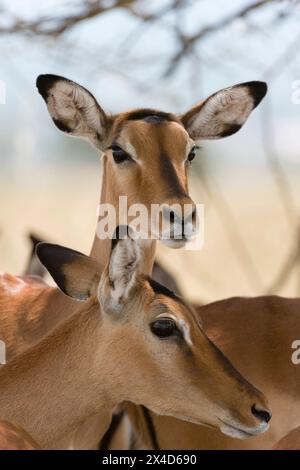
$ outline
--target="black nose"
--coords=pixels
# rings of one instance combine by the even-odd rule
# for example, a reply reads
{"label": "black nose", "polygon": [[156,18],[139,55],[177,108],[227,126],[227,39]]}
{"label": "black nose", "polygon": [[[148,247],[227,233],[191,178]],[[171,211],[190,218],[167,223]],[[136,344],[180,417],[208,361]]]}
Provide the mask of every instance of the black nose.
{"label": "black nose", "polygon": [[253,405],[251,409],[253,415],[257,418],[262,421],[264,421],[267,423],[269,422],[272,416],[270,412],[265,410],[261,410],[257,409],[255,405]]}

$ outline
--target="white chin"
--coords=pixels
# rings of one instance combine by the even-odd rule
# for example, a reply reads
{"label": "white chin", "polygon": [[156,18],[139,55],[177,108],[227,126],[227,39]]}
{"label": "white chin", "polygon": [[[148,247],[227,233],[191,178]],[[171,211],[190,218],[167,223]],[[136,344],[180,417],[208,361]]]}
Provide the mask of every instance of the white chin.
{"label": "white chin", "polygon": [[186,240],[182,240],[178,239],[179,240],[171,239],[163,239],[161,240],[164,245],[170,248],[177,249],[184,247],[187,241]]}
{"label": "white chin", "polygon": [[226,424],[222,424],[222,425],[220,428],[221,432],[226,435],[230,436],[230,437],[243,440],[248,438],[252,435],[241,430],[239,430]]}
{"label": "white chin", "polygon": [[238,429],[228,424],[223,423],[220,427],[221,432],[233,438],[239,439],[243,440],[254,436],[264,432],[268,430],[269,426],[267,423],[263,423],[256,428],[255,428],[250,432],[245,431],[240,429]]}

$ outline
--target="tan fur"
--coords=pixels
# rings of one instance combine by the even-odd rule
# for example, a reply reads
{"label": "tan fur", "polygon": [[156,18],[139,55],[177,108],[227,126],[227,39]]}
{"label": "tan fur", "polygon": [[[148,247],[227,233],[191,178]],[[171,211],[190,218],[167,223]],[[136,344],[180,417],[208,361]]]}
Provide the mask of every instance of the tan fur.
{"label": "tan fur", "polygon": [[[186,173],[182,165],[187,155],[181,151],[186,145],[189,138],[187,133],[181,125],[179,118],[175,118],[173,123],[164,123],[162,132],[160,128],[157,136],[158,126],[153,127],[153,139],[151,143],[148,136],[151,132],[151,124],[146,124],[148,132],[144,132],[145,123],[136,121],[127,123],[127,114],[110,117],[106,116],[100,106],[90,106],[91,100],[91,94],[86,101],[84,97],[86,90],[70,81],[58,78],[62,82],[59,86],[56,77],[43,76],[38,84],[39,91],[47,103],[47,95],[42,89],[49,86],[49,77],[58,89],[57,104],[51,99],[47,104],[50,114],[56,119],[61,117],[63,125],[76,125],[73,134],[87,136],[95,146],[105,150],[116,136],[125,137],[126,133],[137,140],[134,145],[140,145],[141,150],[138,157],[145,161],[138,174],[125,176],[118,173],[112,162],[112,157],[110,151],[106,151],[103,158],[103,178],[101,196],[101,203],[110,202],[116,206],[119,194],[126,194],[131,202],[142,202],[150,203],[155,196],[157,202],[168,202],[180,202],[181,194],[174,194],[174,184],[171,185],[167,175],[163,177],[162,165],[164,160],[160,158],[163,151],[167,151],[181,187],[187,191]],[[36,284],[32,292],[25,288],[19,293],[13,305],[10,292],[4,288],[1,293],[2,304],[5,308],[0,309],[0,323],[1,327],[0,336],[8,345],[8,361],[16,354],[21,353],[58,325],[63,319],[67,319],[72,314],[74,303],[58,291]],[[110,240],[100,241],[96,235],[91,253],[101,264],[102,269],[107,262],[110,250]],[[151,273],[155,251],[155,242],[151,242],[144,254],[144,265],[142,269],[145,273]],[[196,107],[181,118],[184,124],[199,111],[200,107]],[[87,103],[89,110],[88,122],[81,123],[82,116],[81,112]],[[104,139],[100,144],[97,139],[95,122],[99,124],[99,134]],[[72,437],[77,443],[84,439],[83,435],[74,436],[74,432]],[[92,109],[99,111],[99,116],[89,116]],[[94,416],[90,420],[91,425],[96,429]],[[80,106],[74,106],[74,98],[80,101]],[[96,435],[92,445],[98,441]],[[63,101],[58,103],[59,95]],[[66,442],[70,438],[66,435]],[[145,152],[143,145],[147,148]],[[147,193],[146,188],[151,191]]]}
{"label": "tan fur", "polygon": [[[142,164],[134,175],[131,171],[126,179],[121,171],[116,172],[110,151],[103,156],[103,177],[100,203],[112,203],[117,209],[119,195],[127,194],[129,204],[142,201],[149,210],[151,202],[178,202],[182,204],[192,201],[187,198],[176,197],[168,179],[168,175],[163,175],[162,167],[161,152],[167,152],[174,160],[175,169],[182,187],[182,191],[187,191],[186,168],[183,164],[186,154],[186,146],[189,138],[187,133],[182,126],[175,122],[167,122],[162,124],[162,129],[154,124],[137,121],[126,122],[126,114],[118,116],[112,129],[111,142],[117,134],[124,139],[129,134],[139,151]],[[24,297],[19,297],[19,304],[14,306],[11,313],[4,309],[0,309],[0,338],[7,343],[7,360],[34,344],[57,325],[62,318],[66,319],[72,313],[72,301],[56,290],[49,290],[37,284],[34,288],[38,288],[46,294],[39,299],[34,298],[31,302],[31,295],[25,288]],[[97,259],[102,268],[107,262],[110,250],[110,240],[100,240],[96,235],[90,255]],[[141,271],[151,274],[155,252],[155,241],[151,241],[144,254]],[[3,295],[3,305],[10,305],[9,298],[11,294],[8,292]],[[158,142],[156,152],[153,151],[153,143]],[[151,192],[147,193],[144,187],[151,188]],[[155,201],[151,200],[152,195],[157,195]],[[133,137],[141,132],[141,137]],[[170,194],[169,199],[164,196]],[[150,166],[153,171],[149,171]]]}
{"label": "tan fur", "polygon": [[27,432],[18,426],[16,426],[9,422],[0,420],[0,450],[41,450],[40,446],[35,442]]}
{"label": "tan fur", "polygon": [[300,450],[300,426],[298,426],[298,427],[292,430],[277,443],[273,446],[273,450]]}
{"label": "tan fur", "polygon": [[[300,366],[294,365],[291,360],[292,351],[291,346],[294,339],[299,339],[300,329],[300,299],[288,299],[277,297],[260,297],[256,298],[235,298],[219,301],[199,308],[198,312],[203,320],[205,332],[221,349],[247,379],[254,383],[265,393],[268,398],[273,415],[269,430],[262,435],[248,439],[244,441],[233,439],[215,430],[193,425],[169,418],[152,415],[160,446],[165,449],[271,449],[279,439],[300,422]],[[148,438],[146,445],[151,446]]]}
{"label": "tan fur", "polygon": [[79,259],[75,259],[72,263],[64,265],[62,268],[62,272],[66,280],[68,280],[66,284],[66,289],[71,297],[76,298],[78,290],[78,288],[83,289],[87,291],[89,296],[96,295],[95,286],[98,286],[100,279],[100,271],[99,264],[94,260],[92,260],[93,265],[94,269],[94,275],[89,277],[89,273],[91,265],[91,259],[86,260],[86,257],[82,257]]}
{"label": "tan fur", "polygon": [[[207,422],[214,427],[220,426],[220,418],[250,432],[258,432],[260,421],[252,415],[251,408],[254,403],[261,409],[268,408],[264,396],[241,377],[203,333],[193,310],[183,302],[153,291],[145,277],[141,275],[136,279],[130,295],[125,301],[120,319],[101,311],[98,302],[92,297],[88,302],[74,303],[72,317],[65,321],[39,343],[0,368],[0,416],[26,429],[45,448],[64,448],[72,435],[76,442],[76,430],[87,423],[86,418],[98,423],[98,434],[103,435],[109,425],[113,409],[119,403],[125,401],[143,404],[155,412],[197,422]],[[153,335],[148,325],[163,312],[167,316],[174,316],[184,320],[190,329],[193,346],[170,338],[167,343]],[[111,287],[107,268],[103,273],[101,293],[104,297],[109,296]]]}
{"label": "tan fur", "polygon": [[[102,186],[100,204],[109,203],[115,207],[118,215],[119,203],[119,195],[126,195],[128,199],[128,206],[138,203],[144,205],[150,214],[151,204],[170,204],[177,203],[183,208],[185,204],[195,205],[188,195],[187,172],[187,165],[184,164],[187,145],[190,139],[185,129],[177,122],[164,122],[158,125],[142,121],[126,121],[127,114],[118,116],[112,129],[109,141],[111,143],[117,139],[118,143],[131,142],[139,156],[139,164],[131,165],[126,168],[119,168],[114,164],[110,150],[104,154],[102,163],[103,167]],[[102,266],[106,263],[110,249],[110,240],[101,240],[95,236],[91,254],[101,262]],[[145,253],[143,272],[150,274],[152,270],[155,250],[155,241],[152,241]],[[170,158],[178,183],[176,189],[174,185],[174,179],[170,179],[168,173],[164,168],[164,159]]]}
{"label": "tan fur", "polygon": [[8,274],[2,274],[0,277],[0,339],[5,342],[6,348],[6,361],[9,362],[17,355],[21,353],[39,341],[71,313],[74,305],[74,301],[63,294],[58,289],[48,287],[42,280],[30,276],[26,277],[19,277]]}

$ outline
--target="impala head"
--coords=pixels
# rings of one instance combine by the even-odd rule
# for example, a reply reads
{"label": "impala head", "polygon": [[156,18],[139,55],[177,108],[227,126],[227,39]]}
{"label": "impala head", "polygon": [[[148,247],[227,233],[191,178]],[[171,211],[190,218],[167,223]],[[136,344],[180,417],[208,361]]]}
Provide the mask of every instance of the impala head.
{"label": "impala head", "polygon": [[266,95],[266,83],[254,81],[236,85],[217,92],[182,115],[176,115],[152,109],[140,109],[111,116],[105,113],[92,94],[83,87],[70,80],[54,75],[40,75],[37,80],[37,87],[47,105],[50,114],[56,126],[62,131],[70,135],[86,138],[99,150],[104,153],[106,183],[107,187],[106,196],[107,202],[118,208],[119,196],[124,195],[128,196],[128,206],[138,203],[147,208],[147,213],[150,214],[151,204],[157,204],[162,207],[159,218],[158,235],[168,246],[179,247],[194,236],[197,230],[195,206],[188,193],[188,169],[197,152],[199,142],[206,139],[215,139],[228,136],[238,131],[246,121],[251,112]]}
{"label": "impala head", "polygon": [[159,414],[168,415],[199,424],[206,424],[217,428],[234,437],[244,438],[267,430],[270,414],[264,395],[246,381],[208,338],[203,331],[198,317],[188,304],[164,287],[145,275],[139,274],[140,254],[140,242],[129,239],[116,240],[109,263],[100,277],[98,264],[95,260],[72,250],[55,245],[41,244],[38,248],[38,256],[63,291],[68,295],[79,300],[95,297],[101,327],[105,345],[101,345],[101,354],[104,358],[105,366],[102,360],[99,372],[108,384],[107,395],[116,403],[126,400],[138,404],[142,404]]}

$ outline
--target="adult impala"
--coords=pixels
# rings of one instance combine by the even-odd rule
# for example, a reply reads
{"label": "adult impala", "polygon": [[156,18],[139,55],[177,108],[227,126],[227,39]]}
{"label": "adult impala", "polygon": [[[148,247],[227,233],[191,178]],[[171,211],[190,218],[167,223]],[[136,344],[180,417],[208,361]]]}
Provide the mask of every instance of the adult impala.
{"label": "adult impala", "polygon": [[115,242],[109,263],[101,275],[98,263],[93,259],[82,254],[56,245],[42,244],[38,247],[38,255],[61,289],[68,295],[83,302],[73,301],[73,315],[39,343],[0,368],[0,416],[20,425],[45,448],[64,448],[66,436],[70,436],[85,419],[96,414],[102,418],[102,435],[110,423],[112,411],[118,403],[126,400],[146,406],[159,414],[165,414],[197,423],[205,423],[232,435],[248,436],[266,431],[271,417],[264,396],[244,379],[205,335],[194,312],[190,306],[147,276],[140,274],[141,254],[138,242],[129,238]]}
{"label": "adult impala", "polygon": [[[186,241],[186,235],[183,231],[183,222],[187,226],[196,224],[194,205],[188,194],[188,168],[196,153],[198,143],[203,139],[214,139],[231,135],[240,129],[252,111],[264,97],[267,89],[265,83],[255,81],[237,85],[217,92],[182,115],[176,115],[152,109],[140,109],[114,115],[106,114],[92,94],[82,86],[68,79],[54,75],[40,75],[37,80],[37,87],[45,102],[55,125],[62,131],[70,135],[88,139],[102,154],[103,167],[100,205],[111,204],[118,214],[120,196],[127,195],[129,207],[136,203],[143,204],[151,214],[151,204],[171,206],[177,204],[182,210],[183,218],[178,217],[175,210],[172,214],[167,210],[163,213],[173,224],[174,231],[178,234],[182,230],[182,240],[164,239],[168,246],[179,247]],[[110,250],[110,239],[101,240],[96,233],[91,253],[102,265],[106,264]],[[155,240],[147,248],[144,256],[143,271],[151,275],[155,252]],[[188,212],[184,212],[184,206],[191,207]]]}

